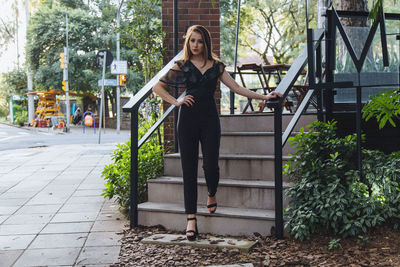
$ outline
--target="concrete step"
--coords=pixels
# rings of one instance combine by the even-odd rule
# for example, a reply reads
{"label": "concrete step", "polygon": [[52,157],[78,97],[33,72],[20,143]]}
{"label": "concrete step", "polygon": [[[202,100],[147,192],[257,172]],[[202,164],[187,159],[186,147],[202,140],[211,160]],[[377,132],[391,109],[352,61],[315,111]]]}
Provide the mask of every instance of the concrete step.
{"label": "concrete step", "polygon": [[[198,206],[198,211],[197,215],[198,221],[198,227],[200,234],[209,233],[215,234],[239,236],[244,235],[251,235],[255,232],[265,235],[270,235],[275,223],[274,218],[275,214],[273,210],[252,209],[234,208],[218,206],[217,212],[213,214],[209,214],[207,210],[204,206]],[[168,203],[147,202],[138,205],[139,212],[138,216],[140,225],[150,226],[162,224],[165,228],[184,232],[186,228],[186,215],[184,211],[183,203],[180,204]]]}
{"label": "concrete step", "polygon": [[[275,209],[275,183],[271,181],[239,180],[231,179],[220,179],[217,195],[218,206],[242,208]],[[160,178],[148,180],[149,202],[172,203],[180,204],[184,202],[183,191],[183,177],[160,177]],[[206,206],[207,200],[207,186],[204,178],[198,178],[198,203],[202,203],[203,206]],[[289,187],[289,183],[284,183],[283,185],[284,189]],[[285,198],[284,201],[284,206],[286,206],[288,202]]]}
{"label": "concrete step", "polygon": [[[222,132],[273,132],[274,128],[274,118],[273,114],[244,114],[240,115],[220,115],[221,126]],[[310,124],[317,119],[316,114],[305,114],[300,117],[298,122],[295,127],[294,131],[299,131],[300,128]],[[283,114],[282,121],[283,132],[289,123],[293,116],[292,114]]]}
{"label": "concrete step", "polygon": [[[220,178],[222,179],[226,178],[231,179],[259,180],[274,181],[274,161],[275,157],[272,155],[229,154],[220,154],[219,164],[220,170]],[[164,176],[182,177],[181,162],[179,153],[175,153],[171,154],[164,155]],[[198,173],[198,177],[204,177],[204,173],[202,169],[202,155],[199,156]],[[284,163],[291,158],[288,156],[283,156]]]}
{"label": "concrete step", "polygon": [[[266,155],[270,155],[274,154],[274,132],[223,132],[221,135],[220,153],[227,154],[247,154]],[[296,151],[296,148],[289,145],[288,141],[283,148],[283,154],[287,155]],[[293,136],[298,133],[293,133],[292,136]]]}

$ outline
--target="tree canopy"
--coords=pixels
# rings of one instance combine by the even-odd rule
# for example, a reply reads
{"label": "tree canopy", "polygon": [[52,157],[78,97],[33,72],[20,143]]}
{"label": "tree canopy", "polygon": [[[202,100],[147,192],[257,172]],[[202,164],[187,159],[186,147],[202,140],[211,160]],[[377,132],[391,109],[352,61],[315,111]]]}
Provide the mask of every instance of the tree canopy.
{"label": "tree canopy", "polygon": [[[66,43],[66,14],[68,14],[69,74],[70,90],[80,92],[96,92],[98,88],[97,82],[101,77],[101,67],[96,64],[95,57],[99,49],[108,49],[115,55],[115,21],[116,7],[111,5],[109,1],[99,0],[90,2],[90,7],[81,0],[61,0],[57,1],[43,1],[39,6],[37,11],[31,18],[28,30],[27,51],[27,58],[31,69],[34,73],[34,80],[35,88],[44,90],[61,88],[62,70],[60,66],[60,56]],[[129,66],[138,65],[139,61],[138,53],[133,50],[131,46],[121,46],[121,59],[127,60]],[[143,83],[143,75],[129,71],[127,88],[133,90]],[[107,72],[107,77],[116,77]]]}
{"label": "tree canopy", "polygon": [[[263,59],[266,64],[268,64],[267,55],[272,55],[278,63],[286,63],[298,55],[302,45],[306,40],[306,28],[305,1],[299,0],[248,0],[242,2],[239,35],[239,54],[243,55],[251,51]],[[229,63],[233,62],[236,19],[237,5],[237,0],[221,0],[221,40],[222,38],[221,50],[222,58]],[[316,11],[316,0],[309,1],[310,11],[310,25],[315,25]]]}

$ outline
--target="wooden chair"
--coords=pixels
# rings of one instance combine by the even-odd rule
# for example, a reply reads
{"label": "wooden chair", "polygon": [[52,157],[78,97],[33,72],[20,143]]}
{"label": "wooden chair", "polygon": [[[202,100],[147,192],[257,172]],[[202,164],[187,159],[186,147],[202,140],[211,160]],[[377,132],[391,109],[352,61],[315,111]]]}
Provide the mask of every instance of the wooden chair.
{"label": "wooden chair", "polygon": [[[243,87],[247,88],[255,92],[258,90],[262,89],[265,96],[277,88],[269,86],[270,81],[272,76],[273,78],[276,74],[279,83],[282,79],[283,71],[287,71],[290,67],[290,65],[281,64],[273,65],[266,65],[264,66],[260,64],[251,63],[249,64],[243,64],[237,67],[238,71]],[[258,76],[261,86],[260,88],[248,88],[245,83],[243,76],[244,72],[242,71],[252,71],[249,73],[254,73]],[[248,100],[242,112],[242,113],[255,113],[255,112],[259,113],[263,112],[266,106],[264,102],[258,103],[259,110],[255,111],[252,103],[252,99],[248,98]],[[283,103],[283,106],[291,112],[292,112],[293,102],[286,99]],[[251,110],[250,112],[246,111],[249,107]]]}

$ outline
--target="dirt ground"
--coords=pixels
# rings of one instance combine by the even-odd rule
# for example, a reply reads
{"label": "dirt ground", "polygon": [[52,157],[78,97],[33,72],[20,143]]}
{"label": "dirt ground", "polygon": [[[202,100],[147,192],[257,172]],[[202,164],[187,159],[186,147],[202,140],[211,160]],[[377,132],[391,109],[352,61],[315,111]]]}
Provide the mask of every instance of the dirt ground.
{"label": "dirt ground", "polygon": [[[214,249],[196,248],[188,246],[160,245],[150,245],[139,242],[146,237],[158,233],[178,233],[173,231],[166,231],[161,226],[153,227],[139,227],[125,232],[123,236],[119,262],[111,266],[195,266],[220,265],[244,263],[253,263],[256,267],[271,266],[353,266],[400,266],[400,230],[393,230],[393,226],[387,225],[375,229],[369,233],[368,238],[361,239],[357,238],[341,239],[335,249],[328,250],[328,245],[332,237],[316,236],[311,240],[301,242],[289,238],[278,240],[272,237],[263,237],[256,233],[247,239],[258,240],[258,244],[253,247],[249,253],[243,253],[236,249]],[[207,238],[206,234],[200,234],[200,238]]]}

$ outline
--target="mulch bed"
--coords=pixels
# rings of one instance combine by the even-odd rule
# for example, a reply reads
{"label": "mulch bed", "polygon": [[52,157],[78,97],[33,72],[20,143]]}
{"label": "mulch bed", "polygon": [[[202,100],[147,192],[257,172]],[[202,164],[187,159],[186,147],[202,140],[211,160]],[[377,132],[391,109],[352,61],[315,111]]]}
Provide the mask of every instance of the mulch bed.
{"label": "mulch bed", "polygon": [[[288,238],[279,241],[273,237],[263,237],[256,233],[246,239],[258,240],[258,244],[251,249],[249,253],[242,253],[237,249],[225,249],[195,248],[190,246],[158,245],[143,244],[139,242],[144,238],[157,233],[164,233],[177,234],[177,231],[166,231],[162,226],[150,227],[138,227],[134,229],[125,231],[123,236],[119,262],[110,266],[193,266],[222,265],[244,263],[253,263],[256,267],[271,266],[370,266],[400,266],[400,232],[389,225],[385,225],[375,229],[369,233],[368,240],[363,241],[358,238],[341,239],[337,248],[329,251],[328,246],[331,237],[321,236],[316,236],[311,240],[301,242]],[[206,234],[200,234],[201,238],[207,238]]]}

